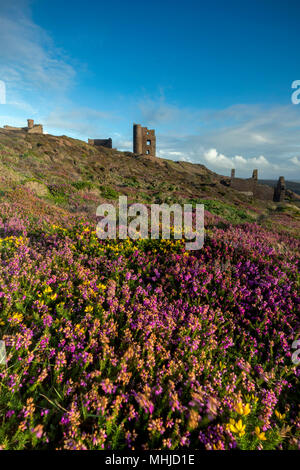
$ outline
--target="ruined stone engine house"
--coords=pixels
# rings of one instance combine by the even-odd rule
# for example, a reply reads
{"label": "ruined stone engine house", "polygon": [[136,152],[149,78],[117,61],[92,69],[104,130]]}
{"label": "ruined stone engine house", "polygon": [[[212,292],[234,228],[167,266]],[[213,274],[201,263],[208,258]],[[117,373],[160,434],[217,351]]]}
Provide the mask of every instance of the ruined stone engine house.
{"label": "ruined stone engine house", "polygon": [[112,149],[112,139],[110,138],[106,139],[88,139],[88,144],[97,146],[101,146],[103,147]]}
{"label": "ruined stone engine house", "polygon": [[140,155],[147,155],[155,157],[156,155],[156,141],[155,130],[150,130],[146,127],[143,127],[139,124],[133,124],[133,153]]}
{"label": "ruined stone engine house", "polygon": [[28,123],[27,127],[20,128],[6,125],[5,124],[4,129],[10,130],[23,131],[33,134],[33,133],[38,134],[43,134],[43,126],[40,124],[34,124],[34,120],[32,119],[27,119],[27,123]]}
{"label": "ruined stone engine house", "polygon": [[247,196],[251,196],[255,198],[266,200],[272,200],[275,202],[279,202],[283,201],[286,195],[286,190],[285,179],[281,176],[278,181],[276,186],[273,188],[264,184],[258,184],[258,169],[253,170],[252,177],[247,179],[241,178],[236,178],[235,173],[235,169],[231,169],[231,174],[230,178],[221,181],[221,183],[234,189]]}

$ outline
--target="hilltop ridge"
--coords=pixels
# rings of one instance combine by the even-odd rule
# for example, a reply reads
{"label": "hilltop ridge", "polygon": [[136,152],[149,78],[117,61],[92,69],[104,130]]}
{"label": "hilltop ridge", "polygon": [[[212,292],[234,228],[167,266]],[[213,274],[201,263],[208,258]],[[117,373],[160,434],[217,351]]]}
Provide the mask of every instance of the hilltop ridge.
{"label": "hilltop ridge", "polygon": [[[48,134],[31,134],[21,130],[10,130],[0,128],[0,202],[20,200],[24,204],[31,200],[30,206],[38,205],[46,213],[67,214],[81,214],[94,217],[96,208],[103,201],[116,202],[118,195],[128,195],[128,202],[161,203],[185,203],[203,200],[212,200],[237,207],[251,213],[255,217],[259,217],[274,206],[273,202],[256,199],[234,189],[228,185],[229,178],[215,173],[202,165],[135,154],[92,145],[80,140],[65,136],[55,136]],[[272,191],[271,187],[260,185],[262,193]]]}

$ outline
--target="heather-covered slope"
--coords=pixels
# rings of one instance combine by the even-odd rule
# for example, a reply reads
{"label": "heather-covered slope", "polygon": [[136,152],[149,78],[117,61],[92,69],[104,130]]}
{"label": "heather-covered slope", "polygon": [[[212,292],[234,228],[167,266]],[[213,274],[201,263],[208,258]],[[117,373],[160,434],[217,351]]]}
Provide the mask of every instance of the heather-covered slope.
{"label": "heather-covered slope", "polygon": [[[299,336],[299,266],[299,208],[294,204],[269,204],[251,200],[219,184],[218,176],[199,165],[150,160],[107,150],[100,151],[80,141],[50,136],[26,136],[4,133],[1,140],[0,259],[0,338],[6,344],[7,366],[0,364],[0,449],[299,449],[299,401],[298,388],[299,368],[292,359],[294,342]],[[119,193],[128,194],[130,200],[153,201],[165,200],[205,202],[205,246],[197,252],[186,251],[182,240],[98,241],[95,232],[94,208],[103,200],[115,201]]]}
{"label": "heather-covered slope", "polygon": [[44,224],[31,226],[25,217],[16,217],[6,209],[1,222],[0,318],[1,338],[5,341],[8,357],[8,367],[0,366],[0,448],[5,449],[176,449],[181,448],[204,449],[266,449],[297,448],[299,444],[299,423],[297,389],[299,369],[292,361],[293,345],[299,329],[299,241],[267,231],[254,224],[215,228],[215,217],[206,217],[207,236],[204,248],[197,252],[186,252],[182,241],[99,242],[92,227],[69,220],[65,226]]}

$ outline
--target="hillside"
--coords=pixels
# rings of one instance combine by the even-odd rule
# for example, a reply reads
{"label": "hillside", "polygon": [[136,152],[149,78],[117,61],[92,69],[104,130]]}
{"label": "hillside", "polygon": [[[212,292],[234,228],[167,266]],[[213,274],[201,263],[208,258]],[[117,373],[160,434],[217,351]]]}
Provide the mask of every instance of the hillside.
{"label": "hillside", "polygon": [[[30,134],[20,131],[0,130],[0,202],[22,203],[22,209],[32,219],[38,213],[58,221],[62,217],[77,215],[90,219],[94,219],[97,206],[104,201],[117,202],[118,195],[128,195],[128,202],[159,203],[178,203],[203,202],[207,211],[231,222],[237,222],[258,220],[269,227],[273,220],[280,223],[281,228],[294,233],[298,223],[297,201],[290,206],[251,198],[225,185],[226,178],[211,171],[203,165],[135,155],[129,152],[123,152],[90,145],[85,142],[64,136],[59,137],[50,135]],[[293,219],[291,224],[281,223],[283,214]]]}
{"label": "hillside", "polygon": [[[299,448],[298,371],[293,348],[299,333],[300,210],[295,203],[254,200],[223,184],[224,178],[199,165],[142,157],[106,149],[100,150],[78,140],[46,135],[31,135],[0,130],[0,345],[5,354],[0,360],[0,450],[133,450],[164,449],[168,450],[295,449]],[[95,208],[102,201],[116,202],[118,194],[127,194],[130,201],[203,202],[205,207],[205,243],[200,250],[188,251],[182,239],[98,240],[95,230]]]}
{"label": "hillside", "polygon": [[101,200],[101,197],[113,199],[116,193],[125,194],[133,200],[137,198],[146,202],[174,200],[179,201],[202,197],[215,197],[236,201],[246,199],[220,184],[220,177],[202,165],[193,164],[162,159],[155,159],[144,156],[136,157],[131,153],[96,147],[81,141],[64,136],[60,137],[12,132],[0,129],[0,159],[3,190],[8,187],[13,188],[17,185],[25,188],[29,188],[39,196],[52,201],[54,197],[56,203],[72,210],[77,202],[77,210],[85,210],[89,203],[84,196]]}

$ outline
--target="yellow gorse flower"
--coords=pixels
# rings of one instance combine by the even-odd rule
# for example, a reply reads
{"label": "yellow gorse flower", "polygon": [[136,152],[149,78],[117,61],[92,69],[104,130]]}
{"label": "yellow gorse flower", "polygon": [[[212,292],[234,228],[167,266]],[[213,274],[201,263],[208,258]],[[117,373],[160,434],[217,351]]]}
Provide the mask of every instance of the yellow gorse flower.
{"label": "yellow gorse flower", "polygon": [[82,325],[78,324],[76,324],[75,329],[76,333],[84,334],[84,330],[85,331]]}
{"label": "yellow gorse flower", "polygon": [[218,440],[216,444],[213,444],[213,450],[224,450],[223,444],[221,440]]}
{"label": "yellow gorse flower", "polygon": [[97,288],[103,290],[104,290],[108,287],[104,284],[101,284],[101,283],[97,285]]}
{"label": "yellow gorse flower", "polygon": [[249,394],[245,395],[245,397],[246,401],[250,402],[251,401],[255,403],[257,403],[258,399],[258,397],[257,397],[253,394],[249,395],[251,394]]}
{"label": "yellow gorse flower", "polygon": [[279,411],[275,410],[275,414],[278,419],[283,420],[285,419],[286,414],[281,414]]}
{"label": "yellow gorse flower", "polygon": [[259,427],[257,425],[255,428],[255,433],[258,439],[261,440],[266,440],[265,432],[261,432]]}
{"label": "yellow gorse flower", "polygon": [[23,318],[23,314],[19,313],[14,313],[10,318],[9,320],[15,324],[18,324],[22,322]]}
{"label": "yellow gorse flower", "polygon": [[248,403],[245,405],[244,406],[242,402],[239,402],[235,407],[235,411],[241,415],[246,416],[251,412],[251,408],[249,403]]}
{"label": "yellow gorse flower", "polygon": [[238,434],[240,438],[241,437],[245,434],[245,423],[244,425],[241,419],[240,419],[236,422],[235,420],[231,419],[227,426],[227,430],[228,429],[232,432]]}

